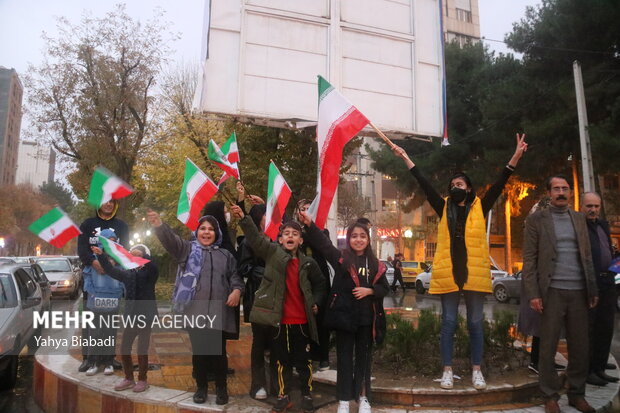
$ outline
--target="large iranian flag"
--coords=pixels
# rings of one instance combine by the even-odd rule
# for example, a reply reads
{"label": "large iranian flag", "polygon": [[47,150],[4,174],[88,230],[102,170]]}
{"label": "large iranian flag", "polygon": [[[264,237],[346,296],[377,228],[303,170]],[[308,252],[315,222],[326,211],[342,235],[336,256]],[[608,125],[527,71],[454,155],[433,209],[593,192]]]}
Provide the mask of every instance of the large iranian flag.
{"label": "large iranian flag", "polygon": [[95,170],[91,182],[87,202],[97,208],[99,208],[105,203],[113,199],[121,199],[133,193],[133,188],[120,178],[102,166],[98,166]]}
{"label": "large iranian flag", "polygon": [[[231,165],[233,168],[237,170],[237,174],[240,176],[238,165],[238,163],[240,160],[236,137],[236,133],[232,131],[232,133],[228,140],[224,144],[221,148],[221,152]],[[225,171],[218,182],[218,186],[228,179],[231,175]]]}
{"label": "large iranian flag", "polygon": [[99,242],[102,246],[104,251],[126,270],[137,268],[151,261],[149,260],[135,256],[125,249],[119,244],[101,236],[98,237]]}
{"label": "large iranian flag", "polygon": [[322,77],[318,75],[319,102],[318,109],[317,138],[319,158],[317,186],[317,194],[310,207],[309,212],[318,227],[324,229],[328,214],[337,188],[339,177],[339,171],[342,160],[343,147],[368,124],[369,120],[328,82]]}
{"label": "large iranian flag", "polygon": [[237,179],[240,177],[237,165],[230,162],[227,157],[213,140],[210,140],[208,148],[208,158],[216,164],[220,168],[226,173],[233,177]]}
{"label": "large iranian flag", "polygon": [[190,230],[195,231],[198,226],[199,217],[202,209],[218,190],[218,186],[201,170],[190,160],[186,159],[185,173],[183,185],[180,194],[177,211],[177,218],[187,226]]}
{"label": "large iranian flag", "polygon": [[291,195],[291,190],[275,165],[271,160],[269,170],[268,189],[266,209],[265,234],[274,241],[277,237],[285,210]]}
{"label": "large iranian flag", "polygon": [[62,248],[67,242],[81,233],[78,226],[72,221],[64,211],[57,207],[56,207],[31,224],[28,228],[30,231],[55,247]]}

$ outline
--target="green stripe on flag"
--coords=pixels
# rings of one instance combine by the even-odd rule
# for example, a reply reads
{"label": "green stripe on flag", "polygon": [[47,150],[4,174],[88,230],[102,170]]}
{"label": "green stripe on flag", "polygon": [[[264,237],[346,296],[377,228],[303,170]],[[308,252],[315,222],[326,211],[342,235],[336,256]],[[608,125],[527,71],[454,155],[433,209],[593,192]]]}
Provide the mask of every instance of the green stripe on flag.
{"label": "green stripe on flag", "polygon": [[31,224],[28,228],[32,233],[38,234],[65,216],[62,210],[56,207]]}
{"label": "green stripe on flag", "polygon": [[186,158],[186,165],[184,179],[178,206],[177,215],[185,212],[189,212],[190,209],[189,200],[187,196],[187,187],[190,181],[190,178],[197,172],[198,168],[193,162]]}
{"label": "green stripe on flag", "polygon": [[104,193],[103,188],[106,182],[110,177],[108,171],[101,167],[99,167],[94,171],[93,176],[91,181],[89,194],[87,202],[92,205],[97,206],[98,209],[101,205],[101,202],[103,198]]}
{"label": "green stripe on flag", "polygon": [[319,98],[319,102],[328,94],[333,90],[333,86],[326,80],[322,77],[323,76],[318,75]]}
{"label": "green stripe on flag", "polygon": [[230,145],[231,147],[232,142],[236,140],[236,134],[237,133],[233,132],[232,133],[227,141],[222,145],[221,150],[225,155],[228,155],[230,150]]}

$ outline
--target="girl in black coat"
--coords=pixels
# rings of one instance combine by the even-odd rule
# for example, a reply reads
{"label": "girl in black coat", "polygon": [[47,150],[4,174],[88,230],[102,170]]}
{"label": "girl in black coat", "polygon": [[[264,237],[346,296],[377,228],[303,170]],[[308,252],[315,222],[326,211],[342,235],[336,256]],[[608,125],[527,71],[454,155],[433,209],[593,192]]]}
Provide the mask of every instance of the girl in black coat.
{"label": "girl in black coat", "polygon": [[[321,252],[326,259],[335,270],[335,275],[331,292],[328,300],[325,317],[336,332],[337,350],[337,396],[339,400],[338,413],[349,413],[349,400],[358,400],[360,413],[371,413],[371,408],[369,404],[373,339],[376,344],[382,343],[386,328],[382,300],[388,294],[389,287],[385,274],[386,268],[376,257],[370,245],[370,235],[368,227],[357,221],[348,227],[346,239],[346,249],[340,250],[334,247],[329,239],[311,220],[307,214],[302,212],[299,217],[307,227],[305,239],[309,246]],[[355,353],[355,366],[352,360]]]}

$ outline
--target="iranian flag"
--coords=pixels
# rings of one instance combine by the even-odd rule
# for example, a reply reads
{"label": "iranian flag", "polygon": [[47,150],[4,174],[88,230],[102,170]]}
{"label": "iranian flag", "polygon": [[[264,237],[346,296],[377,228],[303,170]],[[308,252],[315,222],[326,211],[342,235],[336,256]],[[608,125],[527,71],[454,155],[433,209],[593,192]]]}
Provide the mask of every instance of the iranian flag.
{"label": "iranian flag", "polygon": [[268,192],[267,196],[266,209],[265,234],[273,240],[277,238],[280,226],[282,222],[282,218],[291,195],[291,190],[281,174],[275,164],[271,161],[269,169]]}
{"label": "iranian flag", "polygon": [[134,256],[119,244],[101,236],[98,237],[99,242],[102,246],[104,251],[126,270],[137,268],[151,261],[140,257]]}
{"label": "iranian flag", "polygon": [[190,230],[195,231],[198,225],[201,210],[219,189],[209,177],[190,160],[186,159],[184,180],[179,199],[177,211],[177,218],[187,226]]}
{"label": "iranian flag", "polygon": [[74,223],[64,211],[57,207],[56,207],[31,224],[28,228],[30,231],[55,247],[62,248],[67,242],[81,233],[78,226]]}
{"label": "iranian flag", "polygon": [[237,165],[236,163],[231,163],[228,159],[227,155],[223,153],[216,143],[212,140],[210,140],[208,150],[208,158],[212,161],[227,174],[238,179],[240,177]]}
{"label": "iranian flag", "polygon": [[132,194],[134,190],[131,186],[102,166],[100,166],[95,169],[91,182],[87,202],[97,208],[99,208],[105,203],[113,199],[120,199]]}
{"label": "iranian flag", "polygon": [[318,76],[319,103],[318,108],[317,137],[319,159],[317,185],[317,194],[310,207],[309,212],[318,227],[324,229],[328,214],[337,188],[339,177],[339,171],[342,160],[343,147],[368,124],[369,120],[328,82],[323,77]]}
{"label": "iranian flag", "polygon": [[[237,174],[240,176],[238,169],[238,163],[240,159],[238,149],[236,137],[236,133],[234,131],[229,138],[224,144],[221,148],[222,153],[231,165],[231,166],[237,170]],[[220,185],[230,177],[233,176],[225,171],[218,182],[218,186]]]}

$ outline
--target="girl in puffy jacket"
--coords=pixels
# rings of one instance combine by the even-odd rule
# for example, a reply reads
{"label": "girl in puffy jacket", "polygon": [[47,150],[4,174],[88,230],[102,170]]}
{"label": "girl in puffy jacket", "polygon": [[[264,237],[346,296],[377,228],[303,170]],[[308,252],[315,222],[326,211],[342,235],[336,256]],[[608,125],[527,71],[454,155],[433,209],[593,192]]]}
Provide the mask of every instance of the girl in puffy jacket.
{"label": "girl in puffy jacket", "polygon": [[385,274],[386,268],[376,257],[370,244],[370,234],[368,226],[356,221],[347,228],[346,247],[340,250],[333,246],[328,237],[316,226],[305,212],[300,212],[300,219],[306,227],[305,241],[312,248],[321,252],[325,258],[335,270],[335,274],[330,295],[328,299],[325,318],[329,327],[336,331],[337,356],[337,381],[338,413],[349,413],[349,400],[358,400],[358,413],[371,413],[371,407],[369,403],[373,342],[380,345],[385,335],[386,326],[382,300],[388,294],[389,286]]}

